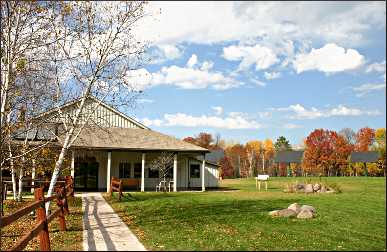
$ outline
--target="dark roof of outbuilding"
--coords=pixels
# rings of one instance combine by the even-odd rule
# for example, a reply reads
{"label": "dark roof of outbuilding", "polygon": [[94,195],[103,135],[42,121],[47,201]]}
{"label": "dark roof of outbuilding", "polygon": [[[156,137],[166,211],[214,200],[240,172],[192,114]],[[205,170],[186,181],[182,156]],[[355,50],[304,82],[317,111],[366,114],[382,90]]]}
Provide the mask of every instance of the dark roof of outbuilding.
{"label": "dark roof of outbuilding", "polygon": [[352,152],[350,156],[350,162],[375,162],[377,161],[379,157],[379,153],[376,151],[366,151],[364,152]]}
{"label": "dark roof of outbuilding", "polygon": [[[220,149],[218,150],[213,150],[209,153],[206,153],[205,157],[206,161],[207,162],[216,165],[218,165],[219,161],[225,156],[224,150]],[[199,155],[201,156],[197,156],[196,159],[201,161],[203,160],[203,156]]]}
{"label": "dark roof of outbuilding", "polygon": [[293,163],[301,163],[302,161],[304,151],[278,151],[274,159],[274,162]]}

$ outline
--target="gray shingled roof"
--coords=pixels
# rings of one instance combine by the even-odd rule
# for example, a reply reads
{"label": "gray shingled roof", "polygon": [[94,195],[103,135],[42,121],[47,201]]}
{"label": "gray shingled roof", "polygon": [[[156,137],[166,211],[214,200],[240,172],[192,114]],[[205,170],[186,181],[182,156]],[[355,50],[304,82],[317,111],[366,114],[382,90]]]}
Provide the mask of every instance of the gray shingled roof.
{"label": "gray shingled roof", "polygon": [[368,151],[364,152],[352,152],[350,155],[350,162],[354,162],[352,163],[359,162],[375,162],[377,161],[379,157],[379,153],[376,151]]}
{"label": "gray shingled roof", "polygon": [[94,127],[96,128],[85,128],[75,141],[72,147],[79,148],[113,149],[138,150],[154,150],[177,151],[194,151],[209,152],[207,149],[200,147],[161,133],[147,129],[125,128],[108,128],[103,129]]}
{"label": "gray shingled roof", "polygon": [[304,151],[278,151],[274,159],[274,162],[293,163],[300,163],[302,162],[303,154]]}

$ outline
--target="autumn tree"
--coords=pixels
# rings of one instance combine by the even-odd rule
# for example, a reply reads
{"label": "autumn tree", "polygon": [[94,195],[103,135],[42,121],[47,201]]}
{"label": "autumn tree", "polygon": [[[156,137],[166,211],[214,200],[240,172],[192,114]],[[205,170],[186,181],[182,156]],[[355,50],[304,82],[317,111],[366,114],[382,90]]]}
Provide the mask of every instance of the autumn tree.
{"label": "autumn tree", "polygon": [[356,135],[356,139],[355,150],[358,151],[368,151],[370,146],[374,143],[375,137],[375,130],[368,127],[367,127],[359,129]]}
{"label": "autumn tree", "polygon": [[[268,165],[265,165],[265,170],[268,171],[269,171],[270,166],[272,166],[272,162],[275,154],[275,150],[274,145],[271,139],[266,139],[263,143],[264,153],[264,157],[265,163],[268,163]],[[264,172],[265,174],[265,171]]]}
{"label": "autumn tree", "polygon": [[235,145],[227,147],[225,151],[226,155],[232,166],[234,171],[234,177],[247,177],[249,168],[248,165],[247,154],[245,148],[242,144],[235,144]]}
{"label": "autumn tree", "polygon": [[247,158],[249,165],[249,169],[248,174],[250,177],[255,175],[257,166],[257,162],[259,159],[261,155],[263,148],[262,142],[255,140],[256,141],[251,141],[247,142],[245,147],[246,151]]}
{"label": "autumn tree", "polygon": [[214,140],[211,134],[209,133],[201,132],[196,138],[197,144],[202,147],[205,148],[209,149],[213,143]]}
{"label": "autumn tree", "polygon": [[355,145],[356,141],[356,133],[350,128],[344,128],[342,129],[337,133],[342,136],[343,136],[345,140],[346,140],[348,144]]}
{"label": "autumn tree", "polygon": [[221,170],[220,175],[222,178],[225,177],[233,177],[234,175],[234,169],[228,157],[226,156],[221,159],[220,159],[219,163],[220,167]]}
{"label": "autumn tree", "polygon": [[335,131],[326,130],[322,129],[316,129],[307,137],[306,142],[306,148],[304,154],[303,165],[304,169],[306,169],[310,172],[321,172],[326,176],[330,176],[340,169],[342,166],[347,164],[347,158],[351,151],[351,147],[346,141],[343,136],[339,136]]}
{"label": "autumn tree", "polygon": [[380,157],[378,161],[378,165],[379,169],[383,172],[384,176],[386,176],[386,129],[384,128],[378,128],[375,132],[375,145],[374,149],[378,151],[380,156]]}

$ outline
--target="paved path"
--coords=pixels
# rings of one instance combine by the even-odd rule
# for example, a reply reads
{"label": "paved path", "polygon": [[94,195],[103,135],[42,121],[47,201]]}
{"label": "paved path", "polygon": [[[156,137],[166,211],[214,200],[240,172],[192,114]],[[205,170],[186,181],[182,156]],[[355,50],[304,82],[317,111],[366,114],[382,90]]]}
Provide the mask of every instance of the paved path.
{"label": "paved path", "polygon": [[84,212],[83,221],[83,247],[84,251],[142,251],[146,250],[143,245],[139,242],[137,238],[130,230],[127,226],[114,211],[108,203],[104,199],[100,193],[82,193],[82,207]]}

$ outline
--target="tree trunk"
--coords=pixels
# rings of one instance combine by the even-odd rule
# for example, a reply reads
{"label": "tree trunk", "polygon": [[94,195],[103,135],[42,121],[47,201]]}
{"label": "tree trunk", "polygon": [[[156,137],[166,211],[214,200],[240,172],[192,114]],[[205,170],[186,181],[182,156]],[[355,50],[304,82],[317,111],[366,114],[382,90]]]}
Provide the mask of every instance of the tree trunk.
{"label": "tree trunk", "polygon": [[[62,167],[64,159],[69,147],[70,143],[70,139],[73,134],[74,130],[74,128],[73,126],[67,134],[60,154],[55,166],[48,191],[47,196],[48,197],[52,196],[53,191]],[[50,202],[47,202],[46,205],[46,214],[48,214],[48,213]]]}
{"label": "tree trunk", "polygon": [[[23,182],[24,172],[23,165],[24,167],[24,162],[23,160],[22,165],[19,171],[19,176],[18,181],[19,179],[18,183],[19,181],[18,195],[17,200],[20,201],[22,200],[22,196]],[[24,156],[23,159],[24,161]]]}

